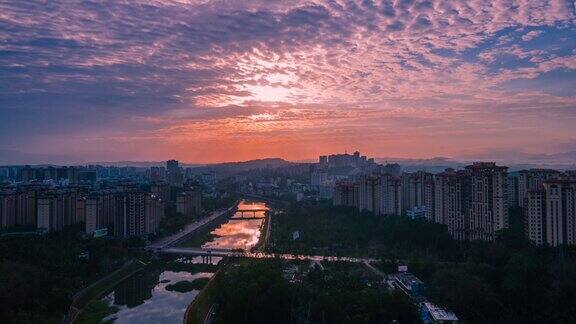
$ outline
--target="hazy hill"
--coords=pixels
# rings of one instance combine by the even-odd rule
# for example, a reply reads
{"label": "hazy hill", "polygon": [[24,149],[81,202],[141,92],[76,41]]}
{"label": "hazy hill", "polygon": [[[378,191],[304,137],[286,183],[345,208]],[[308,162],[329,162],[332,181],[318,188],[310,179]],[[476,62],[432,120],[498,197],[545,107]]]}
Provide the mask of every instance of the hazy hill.
{"label": "hazy hill", "polygon": [[261,169],[271,169],[289,166],[296,164],[279,158],[267,158],[265,159],[261,159],[238,162],[231,162],[212,164],[199,167],[196,167],[193,169],[195,173],[210,172],[212,171],[220,173],[234,173],[254,170]]}

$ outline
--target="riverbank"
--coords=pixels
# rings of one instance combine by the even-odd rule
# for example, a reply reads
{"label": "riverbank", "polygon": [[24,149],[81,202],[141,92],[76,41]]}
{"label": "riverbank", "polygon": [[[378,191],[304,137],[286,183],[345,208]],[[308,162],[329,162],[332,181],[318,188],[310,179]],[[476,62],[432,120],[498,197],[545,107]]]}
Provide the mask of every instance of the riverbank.
{"label": "riverbank", "polygon": [[268,242],[270,235],[270,230],[272,222],[272,213],[273,212],[270,211],[266,212],[266,216],[260,228],[260,235],[258,241],[255,246],[251,249],[251,252],[264,252],[268,243]]}
{"label": "riverbank", "polygon": [[93,302],[99,299],[106,293],[112,289],[120,282],[131,276],[142,269],[148,264],[138,259],[132,259],[127,262],[119,269],[99,280],[77,293],[74,297],[68,314],[63,321],[63,323],[75,323],[85,309],[87,307]]}
{"label": "riverbank", "polygon": [[233,214],[239,203],[236,204],[226,209],[219,210],[214,212],[209,216],[196,221],[187,225],[182,229],[176,233],[167,237],[157,240],[145,248],[151,250],[156,250],[161,249],[172,246],[181,244],[183,242],[187,241],[188,237],[197,231],[201,231],[208,227],[208,228],[212,227],[212,223],[216,221],[221,221],[227,219],[230,214]]}
{"label": "riverbank", "polygon": [[216,294],[217,288],[214,284],[218,277],[222,275],[229,263],[222,261],[220,267],[204,287],[196,298],[188,307],[184,315],[183,322],[185,324],[203,324],[207,322],[206,320],[209,314],[214,308],[214,303],[213,299]]}

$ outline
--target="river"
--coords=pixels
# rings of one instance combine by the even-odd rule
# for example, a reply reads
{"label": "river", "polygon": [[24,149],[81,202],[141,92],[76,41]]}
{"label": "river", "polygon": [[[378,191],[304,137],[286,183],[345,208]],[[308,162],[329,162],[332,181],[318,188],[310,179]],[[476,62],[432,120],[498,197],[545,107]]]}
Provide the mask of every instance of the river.
{"label": "river", "polygon": [[[146,268],[120,283],[108,294],[102,300],[106,305],[116,311],[102,320],[117,323],[141,323],[145,324],[160,323],[181,323],[186,309],[194,300],[200,291],[196,289],[185,293],[166,290],[167,286],[184,280],[191,281],[195,279],[212,277],[213,273],[208,272],[192,273],[185,271],[174,272],[163,269],[152,269]],[[209,240],[203,243],[202,247],[224,249],[243,249],[248,250],[257,244],[261,234],[261,230],[265,216],[265,210],[269,210],[264,202],[255,202],[241,201],[237,210],[250,211],[243,214],[254,219],[240,219],[244,215],[239,211],[230,219],[212,231]],[[202,257],[196,257],[191,261],[202,263]],[[217,263],[221,258],[214,257],[212,262]]]}
{"label": "river", "polygon": [[[230,219],[212,232],[213,239],[203,244],[201,248],[226,249],[232,250],[235,249],[243,249],[248,251],[257,244],[260,237],[262,224],[265,218],[265,210],[269,210],[266,204],[261,202],[253,202],[241,201],[238,206],[238,211],[248,211],[244,213],[238,212]],[[243,214],[248,217],[252,217],[255,219],[242,219]]]}

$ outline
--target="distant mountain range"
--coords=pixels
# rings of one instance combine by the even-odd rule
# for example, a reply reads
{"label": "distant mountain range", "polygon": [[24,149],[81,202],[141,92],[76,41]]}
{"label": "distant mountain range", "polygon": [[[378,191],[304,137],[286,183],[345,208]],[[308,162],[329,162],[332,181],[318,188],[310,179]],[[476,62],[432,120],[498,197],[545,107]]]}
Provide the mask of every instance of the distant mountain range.
{"label": "distant mountain range", "polygon": [[510,167],[512,171],[517,170],[535,168],[550,168],[563,170],[570,169],[576,169],[576,151],[553,154],[533,154],[514,152],[497,152],[473,155],[463,156],[458,158],[436,157],[428,159],[393,158],[394,157],[378,158],[374,159],[379,163],[385,164],[388,163],[397,163],[401,165],[404,171],[424,170],[432,172],[439,172],[446,168],[461,168],[476,161],[490,161]]}
{"label": "distant mountain range", "polygon": [[259,169],[268,169],[284,167],[292,165],[299,164],[294,162],[290,162],[280,158],[268,158],[264,159],[260,159],[247,161],[237,162],[232,162],[212,164],[207,165],[194,168],[194,172],[210,172],[212,171],[222,173],[232,173],[241,172]]}
{"label": "distant mountain range", "polygon": [[[509,166],[511,170],[535,168],[576,169],[576,151],[571,151],[553,154],[534,154],[502,150],[462,156],[457,158],[437,157],[426,159],[387,157],[379,157],[374,160],[380,164],[393,163],[399,163],[404,171],[409,171],[423,170],[431,172],[440,172],[447,168],[460,168],[475,161],[493,161],[499,164]],[[155,166],[166,166],[166,161],[120,161],[112,162],[108,161],[94,162],[80,160],[71,156],[52,154],[41,154],[27,153],[15,150],[0,149],[0,165],[92,165],[115,166],[127,166],[147,168]],[[303,163],[317,163],[316,159],[309,159],[292,162],[279,158],[267,158],[246,161],[206,164],[180,163],[182,167],[190,167],[195,168],[200,172],[208,171],[231,172],[240,172],[258,169],[283,167]]]}

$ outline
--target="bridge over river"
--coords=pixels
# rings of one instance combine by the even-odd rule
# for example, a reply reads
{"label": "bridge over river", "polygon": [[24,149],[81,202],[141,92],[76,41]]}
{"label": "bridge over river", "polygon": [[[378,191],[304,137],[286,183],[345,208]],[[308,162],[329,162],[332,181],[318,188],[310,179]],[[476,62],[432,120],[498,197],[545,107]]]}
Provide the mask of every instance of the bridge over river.
{"label": "bridge over river", "polygon": [[[252,205],[241,203],[230,208],[217,211],[209,216],[191,224],[181,231],[173,235],[155,242],[146,248],[159,254],[186,257],[202,256],[204,260],[211,260],[211,257],[232,257],[262,259],[270,259],[277,258],[287,260],[307,260],[316,262],[329,261],[338,261],[358,263],[371,263],[377,261],[376,259],[364,258],[311,255],[281,254],[258,252],[250,252],[249,248],[239,249],[229,249],[210,247],[179,247],[178,245],[186,240],[198,230],[207,226],[218,219],[226,217],[231,221],[235,220],[237,221],[255,219],[263,219],[267,216],[263,214],[271,209],[255,204]],[[244,213],[249,213],[249,216],[244,216]]]}
{"label": "bridge over river", "polygon": [[369,258],[344,257],[332,256],[303,255],[295,254],[263,253],[265,252],[253,252],[237,250],[214,249],[196,248],[187,248],[173,247],[159,250],[156,252],[163,254],[176,255],[184,257],[191,256],[203,256],[226,257],[255,258],[253,259],[270,259],[299,260],[304,260],[321,262],[326,261],[331,262],[338,261],[356,263],[370,263],[377,262],[377,259]]}

